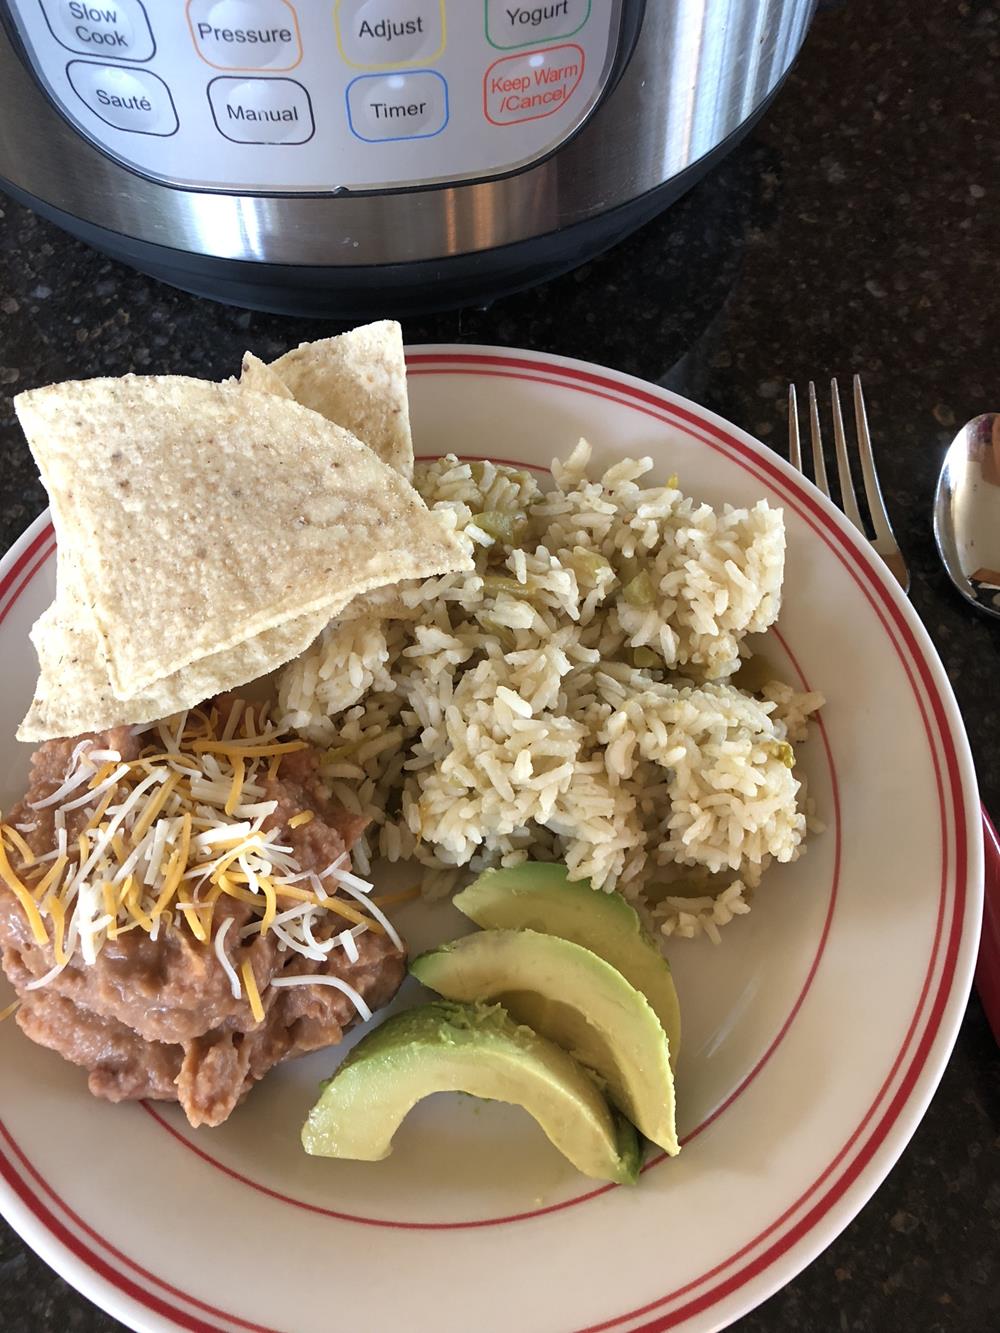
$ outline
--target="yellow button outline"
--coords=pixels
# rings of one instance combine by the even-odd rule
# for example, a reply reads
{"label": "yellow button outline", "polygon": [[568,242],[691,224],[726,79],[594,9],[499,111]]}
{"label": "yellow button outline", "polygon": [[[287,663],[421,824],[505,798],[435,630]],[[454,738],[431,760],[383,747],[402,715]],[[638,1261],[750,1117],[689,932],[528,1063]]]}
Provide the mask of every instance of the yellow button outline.
{"label": "yellow button outline", "polygon": [[186,0],[185,13],[193,45],[199,58],[213,69],[225,71],[243,71],[284,73],[297,68],[303,58],[303,47],[296,9],[290,0],[278,0],[290,10],[298,53],[297,57],[292,64],[280,67],[272,65],[258,66],[232,65],[220,65],[208,59],[200,48],[191,19],[190,9],[195,0]]}
{"label": "yellow button outline", "polygon": [[341,30],[340,13],[344,0],[335,0],[333,7],[333,20],[339,54],[344,63],[352,68],[366,70],[388,70],[401,69],[411,66],[423,66],[439,59],[445,49],[447,40],[445,0],[438,0],[441,29],[441,43],[437,50],[430,54],[419,54],[408,60],[377,64],[360,63],[349,58],[344,48]]}

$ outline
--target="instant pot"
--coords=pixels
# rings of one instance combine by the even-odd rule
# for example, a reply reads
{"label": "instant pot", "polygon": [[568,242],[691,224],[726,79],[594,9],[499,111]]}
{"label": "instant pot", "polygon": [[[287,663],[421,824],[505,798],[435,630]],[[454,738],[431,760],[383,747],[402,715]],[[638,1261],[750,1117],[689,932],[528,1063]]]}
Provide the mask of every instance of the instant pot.
{"label": "instant pot", "polygon": [[677,198],[748,129],[773,96],[803,41],[816,0],[293,0],[0,0],[0,183],[12,196],[106,253],[181,288],[223,301],[282,312],[358,316],[386,309],[398,313],[482,302],[573,267],[615,242]]}

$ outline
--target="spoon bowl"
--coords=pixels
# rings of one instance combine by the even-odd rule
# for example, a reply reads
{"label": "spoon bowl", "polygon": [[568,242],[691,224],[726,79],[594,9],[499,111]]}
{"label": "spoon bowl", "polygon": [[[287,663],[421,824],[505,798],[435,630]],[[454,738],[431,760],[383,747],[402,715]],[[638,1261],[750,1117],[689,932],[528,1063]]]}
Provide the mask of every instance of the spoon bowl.
{"label": "spoon bowl", "polygon": [[984,613],[1000,618],[1000,413],[987,413],[973,419],[961,429],[949,447],[941,468],[935,495],[933,518],[934,535],[943,564],[953,584],[966,601]]}

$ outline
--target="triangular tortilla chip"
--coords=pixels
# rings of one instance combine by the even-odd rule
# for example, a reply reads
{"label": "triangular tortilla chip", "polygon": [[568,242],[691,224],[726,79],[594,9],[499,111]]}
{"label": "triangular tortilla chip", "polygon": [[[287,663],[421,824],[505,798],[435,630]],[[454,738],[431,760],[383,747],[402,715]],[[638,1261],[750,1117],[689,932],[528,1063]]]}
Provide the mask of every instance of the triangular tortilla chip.
{"label": "triangular tortilla chip", "polygon": [[[337,337],[303,344],[276,360],[269,367],[289,389],[295,400],[348,430],[369,445],[384,462],[410,480],[413,470],[413,449],[409,418],[405,362],[401,326],[394,321],[381,321],[357,328]],[[268,390],[253,367],[249,387]]]}
{"label": "triangular tortilla chip", "polygon": [[18,740],[34,742],[156,720],[196,705],[218,693],[237,688],[278,668],[306,649],[325,626],[334,607],[298,617],[230,649],[204,657],[157,682],[132,700],[120,700],[114,695],[100,641],[84,600],[85,596],[73,567],[60,556],[57,583],[57,598],[34,624],[30,636],[39,661],[39,676],[32,705],[17,731]]}
{"label": "triangular tortilla chip", "polygon": [[[231,379],[224,383],[239,383],[241,387],[253,392],[268,393],[284,399],[293,399],[294,395],[291,390],[271,367],[247,350],[243,358],[239,382]],[[359,435],[363,443],[369,443]]]}
{"label": "triangular tortilla chip", "polygon": [[60,384],[18,395],[16,409],[50,495],[57,536],[69,560],[75,560],[116,697],[129,701],[191,662],[223,651],[311,612],[342,607],[356,594],[406,578],[423,577],[471,567],[463,545],[408,484],[352,435],[292,401],[183,377],[127,377]]}

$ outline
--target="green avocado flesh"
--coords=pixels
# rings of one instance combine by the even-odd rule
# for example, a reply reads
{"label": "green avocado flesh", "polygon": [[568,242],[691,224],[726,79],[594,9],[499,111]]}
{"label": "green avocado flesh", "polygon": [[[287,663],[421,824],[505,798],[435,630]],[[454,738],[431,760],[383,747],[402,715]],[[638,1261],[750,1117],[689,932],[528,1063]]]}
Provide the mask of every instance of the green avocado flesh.
{"label": "green avocado flesh", "polygon": [[672,1067],[676,1062],[680,1045],[681,1025],[679,1002],[670,969],[654,938],[645,930],[635,909],[618,894],[595,891],[588,881],[570,881],[565,865],[527,862],[514,867],[487,871],[454,898],[454,905],[481,928],[529,929],[559,937],[588,949],[606,961],[649,1001],[667,1036]]}
{"label": "green avocado flesh", "polygon": [[609,1107],[593,1078],[558,1046],[517,1023],[499,1006],[434,1002],[393,1016],[359,1042],[324,1089],[302,1129],[304,1150],[313,1155],[371,1161],[389,1156],[393,1135],[409,1110],[424,1097],[436,1092],[457,1091],[521,1106],[531,1114],[556,1148],[585,1176],[617,1183],[635,1183],[642,1158],[635,1129]]}
{"label": "green avocado flesh", "polygon": [[603,1079],[609,1096],[646,1137],[672,1155],[680,1151],[676,1136],[674,1091],[667,1039],[659,1020],[643,995],[603,958],[573,942],[531,930],[490,929],[470,935],[413,959],[409,970],[422,982],[449,1000],[498,1002],[517,1020],[564,1048]]}

